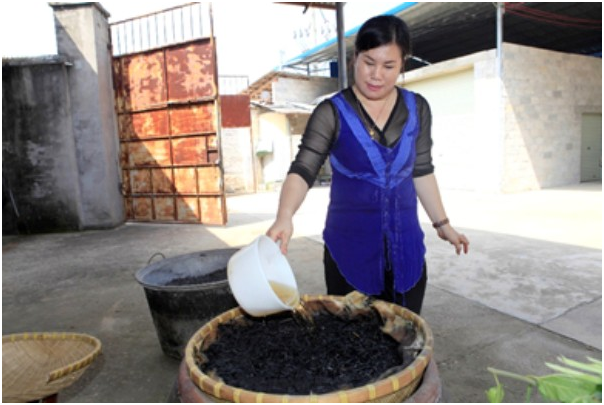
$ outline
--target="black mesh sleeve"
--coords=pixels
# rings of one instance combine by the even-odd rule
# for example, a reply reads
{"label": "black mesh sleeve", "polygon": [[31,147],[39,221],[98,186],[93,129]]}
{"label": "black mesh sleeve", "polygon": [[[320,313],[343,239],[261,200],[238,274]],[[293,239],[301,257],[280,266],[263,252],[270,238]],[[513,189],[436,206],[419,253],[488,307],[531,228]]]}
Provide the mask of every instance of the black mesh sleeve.
{"label": "black mesh sleeve", "polygon": [[432,141],[431,131],[432,117],[428,102],[421,95],[416,95],[418,114],[420,118],[420,132],[416,141],[416,159],[413,172],[413,177],[420,177],[434,172],[434,167],[432,161],[432,156],[431,151],[433,142]]}
{"label": "black mesh sleeve", "polygon": [[299,175],[306,181],[310,188],[313,185],[319,171],[327,157],[336,135],[338,128],[334,107],[330,101],[324,100],[315,109],[311,115],[308,122],[300,144],[298,152],[290,167],[289,173],[295,173]]}

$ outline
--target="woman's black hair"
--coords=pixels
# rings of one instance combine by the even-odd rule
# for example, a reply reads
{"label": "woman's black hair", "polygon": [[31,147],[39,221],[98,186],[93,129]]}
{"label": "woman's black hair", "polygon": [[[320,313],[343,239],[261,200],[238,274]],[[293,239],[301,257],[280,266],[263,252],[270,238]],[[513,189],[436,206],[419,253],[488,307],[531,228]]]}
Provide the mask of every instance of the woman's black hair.
{"label": "woman's black hair", "polygon": [[387,45],[394,42],[401,50],[403,62],[411,55],[411,40],[408,25],[401,19],[392,15],[380,15],[367,20],[361,27],[356,37],[355,46],[355,52],[357,55],[362,52],[376,48],[383,45]]}

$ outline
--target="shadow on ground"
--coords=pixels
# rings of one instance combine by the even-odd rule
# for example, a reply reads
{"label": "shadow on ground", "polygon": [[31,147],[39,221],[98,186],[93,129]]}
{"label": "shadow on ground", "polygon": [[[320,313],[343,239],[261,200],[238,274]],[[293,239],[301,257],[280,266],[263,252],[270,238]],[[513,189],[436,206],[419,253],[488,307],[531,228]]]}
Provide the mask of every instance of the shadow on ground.
{"label": "shadow on ground", "polygon": [[[146,266],[152,256],[160,251],[166,257],[239,245],[265,225],[255,230],[249,225],[258,220],[241,218],[246,238],[233,240],[216,237],[216,230],[197,225],[128,224],[112,230],[14,237],[3,239],[2,305],[4,334],[32,331],[63,331],[88,333],[99,338],[103,345],[103,354],[76,384],[59,394],[61,402],[165,402],[172,391],[179,362],[163,355],[155,331],[143,290],[134,277],[136,271]],[[601,340],[601,251],[478,231],[466,230],[472,241],[472,255],[456,258],[450,246],[427,233],[429,282],[423,315],[435,333],[435,355],[449,402],[485,402],[484,392],[494,382],[485,367],[491,366],[521,373],[547,373],[544,361],[554,361],[559,354],[579,360],[589,356],[601,359],[601,350],[581,339],[569,337],[564,330],[546,329],[551,322],[560,321],[573,309],[600,298],[600,308],[591,315],[599,317],[600,327],[593,338]],[[292,240],[288,257],[294,270],[302,293],[325,293],[322,266],[323,245],[316,237],[300,237]],[[523,387],[511,385],[509,395],[522,401]],[[588,320],[577,317],[575,324],[584,325]]]}

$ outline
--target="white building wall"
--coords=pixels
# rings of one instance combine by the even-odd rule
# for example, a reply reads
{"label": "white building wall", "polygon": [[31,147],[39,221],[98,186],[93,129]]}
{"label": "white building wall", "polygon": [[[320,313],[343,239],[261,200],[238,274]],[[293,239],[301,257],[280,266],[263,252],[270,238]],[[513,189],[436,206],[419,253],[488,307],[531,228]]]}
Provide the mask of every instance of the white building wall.
{"label": "white building wall", "polygon": [[432,126],[433,134],[438,134],[438,137],[433,137],[433,143],[432,155],[436,173],[440,182],[446,183],[449,187],[460,188],[472,187],[472,159],[467,155],[473,151],[467,148],[476,137],[474,114],[473,70],[469,69],[436,77],[431,79],[410,84],[407,88],[420,94],[427,100],[430,105],[433,116]]}
{"label": "white building wall", "polygon": [[478,141],[475,146],[469,146],[475,148],[475,166],[473,172],[476,185],[473,189],[485,191],[500,192],[502,183],[504,154],[503,150],[505,129],[502,105],[502,88],[501,81],[497,75],[495,50],[482,53],[487,58],[474,62],[474,80],[475,114],[474,119],[476,123]]}
{"label": "white building wall", "polygon": [[[555,52],[511,44],[504,44],[502,78],[497,77],[495,49],[443,62],[405,73],[403,86],[424,96],[430,104],[433,115],[433,158],[439,183],[443,188],[502,192],[514,192],[580,183],[581,165],[581,131],[584,114],[602,116],[602,62],[600,58]],[[293,132],[285,114],[263,113],[258,116],[258,139],[271,139],[274,153],[262,157],[262,174],[257,177],[258,183],[280,182],[284,179],[295,152],[296,141],[287,137],[301,133],[297,128]],[[274,88],[278,94],[308,85],[308,80],[297,83],[282,82]]]}
{"label": "white building wall", "polygon": [[280,77],[272,84],[273,102],[276,104],[291,102],[310,103],[319,97],[329,93],[338,91],[338,83],[337,79],[324,77],[290,78],[284,77]]}
{"label": "white building wall", "polygon": [[291,162],[291,143],[288,119],[286,115],[282,114],[269,112],[259,115],[259,143],[272,144],[272,152],[261,157],[262,165],[262,178],[261,182],[268,185],[277,182],[282,182],[285,178]]}
{"label": "white building wall", "polygon": [[251,132],[251,128],[246,127],[242,128],[221,128],[221,144],[224,173],[225,193],[232,193],[251,192],[255,190],[255,177],[252,147]]}
{"label": "white building wall", "polygon": [[581,131],[583,116],[587,114],[602,115],[602,62],[600,58],[556,52],[511,44],[503,44],[503,75],[501,81],[496,74],[496,59],[494,50],[480,52],[472,55],[428,66],[405,74],[404,87],[422,94],[430,103],[433,114],[433,158],[439,182],[443,188],[506,192],[517,192],[579,183],[581,167]]}
{"label": "white building wall", "polygon": [[433,147],[432,154],[436,175],[441,186],[451,189],[499,191],[502,167],[502,127],[499,84],[495,74],[494,50],[475,54],[471,56],[437,64],[405,74],[404,87],[422,95],[430,105],[433,117],[432,128]]}

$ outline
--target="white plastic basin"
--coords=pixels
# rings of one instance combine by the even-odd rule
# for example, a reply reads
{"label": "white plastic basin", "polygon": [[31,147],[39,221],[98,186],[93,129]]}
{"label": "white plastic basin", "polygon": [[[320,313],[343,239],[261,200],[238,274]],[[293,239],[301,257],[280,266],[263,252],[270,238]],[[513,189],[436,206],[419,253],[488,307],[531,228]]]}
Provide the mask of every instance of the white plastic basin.
{"label": "white plastic basin", "polygon": [[292,270],[287,259],[281,252],[277,244],[265,235],[261,235],[250,244],[241,249],[230,258],[227,267],[227,275],[230,288],[237,302],[244,311],[253,316],[261,317],[293,309],[299,302],[299,296],[297,284]]}

